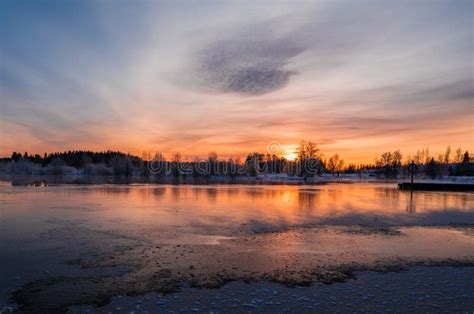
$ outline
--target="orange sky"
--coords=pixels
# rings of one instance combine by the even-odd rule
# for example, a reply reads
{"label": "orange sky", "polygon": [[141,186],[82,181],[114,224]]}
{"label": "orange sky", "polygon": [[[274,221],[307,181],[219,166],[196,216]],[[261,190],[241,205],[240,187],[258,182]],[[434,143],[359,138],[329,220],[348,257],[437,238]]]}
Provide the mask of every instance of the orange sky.
{"label": "orange sky", "polygon": [[176,152],[186,156],[207,156],[208,152],[215,151],[221,156],[243,156],[254,151],[266,153],[268,144],[275,142],[283,147],[280,154],[289,155],[301,139],[317,143],[327,158],[337,152],[349,163],[369,163],[383,151],[400,149],[405,156],[427,146],[434,157],[448,146],[473,152],[474,114],[473,10],[471,1],[442,2],[430,1],[364,2],[330,1],[304,2],[297,6],[288,1],[254,3],[239,1],[187,3],[138,2],[133,4],[92,1],[55,3],[54,11],[44,4],[5,2],[0,4],[1,59],[0,78],[0,156],[8,156],[14,151],[37,153],[70,150],[116,150],[141,155],[143,151],[162,152],[169,156]]}

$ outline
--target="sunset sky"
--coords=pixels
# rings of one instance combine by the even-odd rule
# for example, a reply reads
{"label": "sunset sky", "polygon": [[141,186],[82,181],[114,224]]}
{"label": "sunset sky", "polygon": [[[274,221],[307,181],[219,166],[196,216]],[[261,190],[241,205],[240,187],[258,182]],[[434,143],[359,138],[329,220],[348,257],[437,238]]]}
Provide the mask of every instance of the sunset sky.
{"label": "sunset sky", "polygon": [[449,143],[454,148],[473,149],[474,117],[473,1],[391,1],[258,1],[116,1],[23,1],[1,0],[0,8],[0,156],[8,156],[14,151],[37,153],[77,149],[101,150],[112,149],[141,155],[143,151],[181,152],[185,156],[206,156],[209,151],[215,151],[221,156],[242,156],[251,151],[265,152],[269,142],[280,142],[283,155],[290,154],[301,139],[317,142],[327,157],[336,151],[348,162],[372,162],[377,154],[387,150],[400,149],[406,156],[425,146],[434,154],[442,152]]}

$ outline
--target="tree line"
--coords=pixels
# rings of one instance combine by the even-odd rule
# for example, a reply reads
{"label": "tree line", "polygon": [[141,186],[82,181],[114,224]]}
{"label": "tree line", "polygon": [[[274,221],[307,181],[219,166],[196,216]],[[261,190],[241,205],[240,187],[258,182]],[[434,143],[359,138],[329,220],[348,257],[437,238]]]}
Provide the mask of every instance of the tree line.
{"label": "tree line", "polygon": [[400,150],[384,152],[376,158],[374,163],[365,165],[345,164],[344,160],[336,153],[326,159],[318,146],[314,142],[306,141],[301,141],[295,152],[297,157],[294,161],[275,154],[254,152],[247,155],[246,159],[234,158],[219,158],[217,152],[212,152],[205,158],[195,158],[191,160],[184,160],[180,153],[176,153],[168,161],[162,153],[153,154],[145,153],[140,157],[116,151],[95,152],[91,151],[68,151],[43,155],[13,152],[10,158],[4,158],[0,160],[0,172],[12,174],[69,175],[131,176],[182,177],[201,177],[224,176],[234,178],[238,176],[280,175],[297,176],[305,179],[326,174],[337,176],[341,174],[367,174],[379,177],[394,178],[407,175],[407,164],[413,161],[417,166],[419,174],[434,178],[444,176],[474,176],[474,169],[468,151],[464,152],[459,148],[453,153],[449,145],[443,154],[439,154],[436,158],[430,155],[428,147],[417,151],[415,155],[403,159]]}
{"label": "tree line", "polygon": [[402,161],[402,155],[399,150],[391,152],[390,151],[382,153],[376,160],[375,163],[378,173],[386,177],[396,177],[401,173],[406,176],[408,163],[415,163],[418,174],[423,174],[433,179],[444,176],[474,176],[474,166],[468,151],[463,152],[461,148],[456,149],[453,155],[452,148],[448,146],[444,153],[438,154],[436,158],[430,154],[429,148],[418,149],[415,155],[408,155],[404,164]]}

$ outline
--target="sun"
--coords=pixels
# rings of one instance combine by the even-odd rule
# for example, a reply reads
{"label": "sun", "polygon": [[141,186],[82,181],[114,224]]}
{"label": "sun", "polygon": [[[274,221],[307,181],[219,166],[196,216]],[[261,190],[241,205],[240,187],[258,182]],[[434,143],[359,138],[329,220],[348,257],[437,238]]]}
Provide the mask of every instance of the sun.
{"label": "sun", "polygon": [[286,160],[290,160],[291,161],[295,160],[298,156],[296,153],[296,146],[292,146],[294,145],[287,147],[283,147],[281,156],[285,158]]}
{"label": "sun", "polygon": [[284,145],[286,146],[282,146],[282,152],[281,156],[290,161],[294,161],[297,157],[296,148],[297,150],[297,145]]}
{"label": "sun", "polygon": [[288,152],[284,154],[283,157],[288,160],[290,161],[294,161],[297,157],[297,154],[294,152]]}

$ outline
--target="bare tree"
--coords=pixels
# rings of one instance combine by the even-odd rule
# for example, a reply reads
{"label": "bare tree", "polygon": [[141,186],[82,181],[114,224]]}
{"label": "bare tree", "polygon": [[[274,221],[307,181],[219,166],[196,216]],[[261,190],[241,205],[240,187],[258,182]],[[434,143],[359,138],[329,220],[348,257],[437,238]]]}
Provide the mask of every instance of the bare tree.
{"label": "bare tree", "polygon": [[424,163],[426,164],[430,162],[432,158],[430,155],[428,146],[425,151],[424,159]]}
{"label": "bare tree", "polygon": [[447,146],[444,156],[444,163],[449,164],[450,160],[451,148],[450,146]]}
{"label": "bare tree", "polygon": [[463,154],[461,148],[458,148],[455,152],[454,162],[457,163],[461,163],[463,159]]}
{"label": "bare tree", "polygon": [[322,167],[320,150],[314,142],[301,141],[296,151],[298,156],[299,167],[297,167],[299,171],[298,175],[304,177],[305,179],[309,176],[315,175],[317,173],[321,173]]}
{"label": "bare tree", "polygon": [[320,150],[314,142],[309,142],[302,140],[304,141],[301,141],[297,149],[296,148],[297,155],[300,160],[303,160],[311,158],[320,158]]}
{"label": "bare tree", "polygon": [[439,154],[437,160],[437,162],[441,164],[442,163],[444,163],[445,159],[445,155],[443,154]]}
{"label": "bare tree", "polygon": [[296,150],[296,151],[298,158],[298,159],[303,160],[307,158],[306,153],[306,141],[304,141],[302,140]]}
{"label": "bare tree", "polygon": [[171,165],[171,172],[174,177],[179,177],[181,173],[180,171],[180,167],[181,159],[182,158],[180,153],[178,152],[173,155]]}
{"label": "bare tree", "polygon": [[[376,163],[377,167],[383,168],[384,173],[386,177],[393,177],[397,176],[398,172],[398,170],[401,165],[402,156],[399,150],[393,152],[385,152],[381,154],[379,158],[376,159]],[[418,150],[417,155],[420,155]],[[426,154],[423,151],[422,155]]]}
{"label": "bare tree", "polygon": [[218,156],[216,152],[210,152],[208,155],[208,160],[210,172],[210,175],[216,175],[218,171]]}
{"label": "bare tree", "polygon": [[339,174],[343,167],[344,163],[345,162],[341,159],[340,158],[338,154],[337,153],[330,157],[330,158],[328,162],[328,169],[333,175],[333,176],[337,174],[338,177],[339,175]]}
{"label": "bare tree", "polygon": [[319,158],[320,156],[320,150],[315,143],[311,142],[307,142],[306,146],[306,150],[307,158]]}
{"label": "bare tree", "polygon": [[402,157],[402,153],[401,155],[400,150],[399,150],[392,152],[392,166],[396,167],[400,167],[401,165]]}
{"label": "bare tree", "polygon": [[413,157],[413,161],[417,164],[422,164],[423,160],[423,156],[421,152],[419,151],[421,150],[417,150],[416,154]]}

